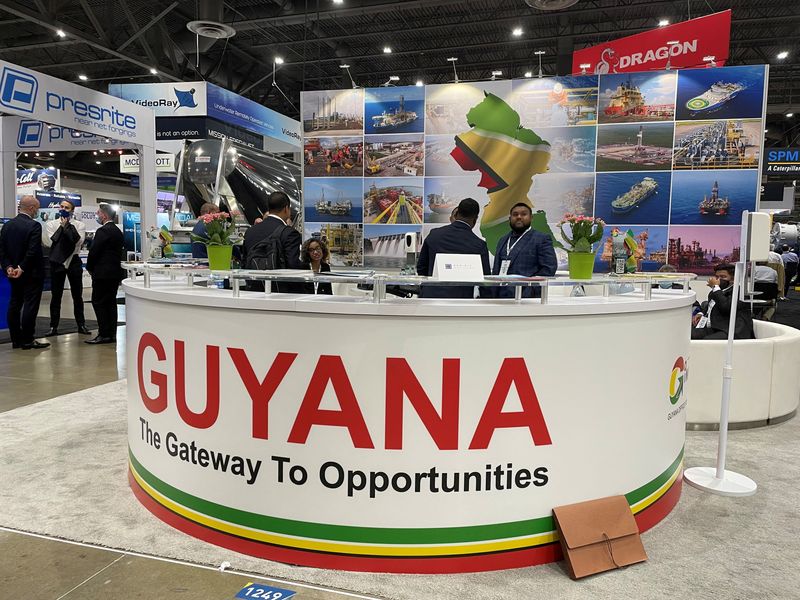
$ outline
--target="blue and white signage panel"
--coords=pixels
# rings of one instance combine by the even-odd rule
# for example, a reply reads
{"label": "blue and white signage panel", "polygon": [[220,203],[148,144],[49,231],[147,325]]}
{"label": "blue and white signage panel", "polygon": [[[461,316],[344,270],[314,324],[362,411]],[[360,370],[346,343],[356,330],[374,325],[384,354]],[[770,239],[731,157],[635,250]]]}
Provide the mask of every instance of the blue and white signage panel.
{"label": "blue and white signage panel", "polygon": [[300,122],[297,121],[223,88],[209,83],[207,86],[208,96],[207,100],[208,116],[287,143],[298,148],[301,146]]}
{"label": "blue and white signage panel", "polygon": [[[152,146],[154,142],[155,126],[152,112],[142,107],[108,95],[0,60],[0,112],[25,117],[33,121],[40,121],[69,128],[79,128],[94,134],[120,140]],[[19,133],[25,143],[32,144],[37,136],[32,125],[30,130]]]}
{"label": "blue and white signage panel", "polygon": [[6,150],[14,150],[18,152],[55,151],[71,151],[105,149],[120,149],[136,147],[132,142],[125,142],[67,127],[46,124],[41,121],[14,116],[5,116],[3,120],[3,143],[2,147]]}
{"label": "blue and white signage panel", "polygon": [[206,82],[182,82],[180,83],[124,84],[109,84],[109,94],[129,101],[151,110],[159,117],[206,116]]}

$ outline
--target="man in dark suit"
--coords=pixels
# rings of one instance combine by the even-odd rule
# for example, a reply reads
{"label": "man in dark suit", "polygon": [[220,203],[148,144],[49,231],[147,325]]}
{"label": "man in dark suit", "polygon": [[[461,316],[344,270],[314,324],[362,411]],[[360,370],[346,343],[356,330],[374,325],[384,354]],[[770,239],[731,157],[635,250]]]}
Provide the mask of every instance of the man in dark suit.
{"label": "man in dark suit", "polygon": [[[476,224],[480,209],[478,203],[474,199],[468,198],[461,201],[458,206],[455,218],[449,225],[433,230],[427,235],[420,252],[417,263],[417,274],[427,276],[432,276],[437,254],[476,254],[481,256],[484,276],[490,273],[489,256],[488,249],[485,241],[474,234],[472,230]],[[434,286],[426,285],[420,287],[420,297],[429,298],[474,298],[474,286]],[[487,295],[481,287],[481,296]]]}
{"label": "man in dark suit", "polygon": [[10,282],[11,294],[7,315],[7,320],[13,348],[30,349],[40,349],[50,347],[49,343],[40,342],[34,339],[35,325],[42,293],[44,277],[44,261],[41,243],[42,229],[41,224],[33,220],[39,208],[39,201],[33,196],[27,195],[20,199],[17,216],[4,225],[0,231],[0,264]]}
{"label": "man in dark suit", "polygon": [[122,276],[121,261],[123,250],[123,234],[114,223],[115,211],[109,204],[100,204],[95,217],[101,225],[96,231],[87,258],[87,271],[92,275],[92,295],[91,299],[98,323],[98,336],[85,342],[89,344],[108,344],[116,342],[117,319],[117,309],[116,296]]}
{"label": "man in dark suit", "polygon": [[[539,276],[550,277],[556,274],[557,260],[551,239],[545,234],[531,229],[532,209],[526,203],[517,203],[511,209],[509,219],[511,231],[499,240],[495,251],[492,275],[520,275],[528,277]],[[514,298],[514,287],[499,287],[494,289],[496,298]],[[523,297],[538,296],[539,287],[524,287],[522,293]]]}
{"label": "man in dark suit", "polygon": [[[692,339],[722,340],[728,338],[729,324],[732,302],[733,282],[735,271],[735,266],[730,264],[719,264],[715,270],[715,275],[709,278],[707,284],[711,289],[708,295],[708,301],[703,303],[701,312],[694,314],[691,335]],[[738,301],[734,334],[734,339],[755,339],[752,317],[749,306],[744,302]]]}
{"label": "man in dark suit", "polygon": [[[272,237],[276,238],[282,250],[281,264],[280,268],[291,269],[299,269],[303,268],[300,256],[300,250],[302,238],[299,232],[286,224],[291,216],[290,198],[283,192],[277,191],[270,194],[268,201],[268,210],[263,220],[250,227],[245,234],[242,249],[242,263],[246,269],[273,269],[272,265],[260,263],[257,256],[256,246],[261,242]],[[303,284],[272,284],[272,291],[291,293],[303,293]],[[251,281],[250,289],[263,289],[263,284],[257,281],[255,286]]]}

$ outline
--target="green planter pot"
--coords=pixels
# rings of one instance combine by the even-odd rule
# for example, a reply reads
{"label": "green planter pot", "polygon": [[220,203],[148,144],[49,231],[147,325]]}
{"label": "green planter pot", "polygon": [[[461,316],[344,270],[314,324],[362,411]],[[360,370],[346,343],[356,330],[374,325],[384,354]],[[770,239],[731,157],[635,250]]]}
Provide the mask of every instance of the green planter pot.
{"label": "green planter pot", "polygon": [[568,252],[568,263],[570,279],[591,279],[592,277],[595,260],[595,253],[591,252]]}
{"label": "green planter pot", "polygon": [[232,246],[228,245],[206,245],[209,262],[209,268],[212,270],[230,270],[232,258]]}

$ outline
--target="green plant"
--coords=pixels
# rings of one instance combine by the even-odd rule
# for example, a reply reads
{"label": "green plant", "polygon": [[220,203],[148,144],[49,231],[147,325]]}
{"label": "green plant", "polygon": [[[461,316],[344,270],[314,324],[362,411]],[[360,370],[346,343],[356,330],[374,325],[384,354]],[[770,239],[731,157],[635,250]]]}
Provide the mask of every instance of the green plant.
{"label": "green plant", "polygon": [[236,242],[230,238],[234,232],[234,228],[228,213],[224,212],[219,212],[202,215],[198,219],[205,224],[206,235],[202,236],[191,234],[192,241],[210,245],[233,246]]}
{"label": "green plant", "polygon": [[[559,223],[560,232],[562,237],[569,246],[566,250],[570,252],[578,252],[589,253],[594,252],[593,244],[602,239],[605,223],[602,219],[567,213]],[[568,225],[569,233],[565,232],[564,225]]]}

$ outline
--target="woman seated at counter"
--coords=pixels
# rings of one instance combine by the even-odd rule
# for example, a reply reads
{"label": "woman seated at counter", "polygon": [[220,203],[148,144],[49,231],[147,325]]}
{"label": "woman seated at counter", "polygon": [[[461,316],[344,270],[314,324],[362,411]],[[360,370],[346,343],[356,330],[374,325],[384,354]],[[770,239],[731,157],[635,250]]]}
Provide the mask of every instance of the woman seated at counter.
{"label": "woman seated at counter", "polygon": [[[330,253],[325,243],[315,238],[312,238],[305,241],[301,248],[301,257],[302,268],[311,270],[316,274],[323,273],[331,271],[329,263],[330,257]],[[312,294],[320,294],[333,295],[331,283],[320,283],[310,283],[305,285],[303,293]]]}

